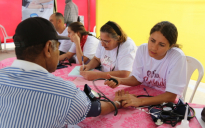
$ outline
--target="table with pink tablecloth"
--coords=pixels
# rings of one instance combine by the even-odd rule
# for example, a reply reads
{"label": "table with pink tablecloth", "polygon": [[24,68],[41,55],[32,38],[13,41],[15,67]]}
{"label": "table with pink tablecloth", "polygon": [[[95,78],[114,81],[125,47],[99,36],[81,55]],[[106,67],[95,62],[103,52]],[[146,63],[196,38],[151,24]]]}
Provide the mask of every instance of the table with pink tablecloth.
{"label": "table with pink tablecloth", "polygon": [[[78,126],[82,127],[83,128],[130,128],[171,128],[173,127],[169,124],[164,124],[160,126],[155,125],[150,115],[143,111],[138,109],[132,108],[123,108],[118,110],[118,115],[114,117],[114,112],[106,115],[95,117],[90,117],[79,123]],[[143,85],[141,85],[133,87],[124,86],[120,86],[117,88],[113,89],[106,86],[102,83],[99,87],[100,81],[99,84],[97,83],[98,88],[108,97],[112,100],[114,99],[114,94],[117,90],[121,90],[123,89],[130,92],[131,94],[142,95],[147,95],[147,93],[142,89],[145,88],[149,94],[150,95],[155,96],[161,94],[162,92],[156,90]],[[190,120],[190,127],[193,128],[201,128],[201,127],[196,118],[194,118]],[[192,107],[204,107],[205,105],[191,104],[189,105]],[[76,83],[79,88],[83,89],[84,85],[78,85],[78,81],[77,83],[75,79],[74,82]],[[94,86],[92,84],[88,85],[94,90],[96,90]],[[179,122],[177,125],[180,124]],[[147,109],[144,110],[147,111]]]}
{"label": "table with pink tablecloth", "polygon": [[16,61],[16,57],[11,57],[13,58],[8,58],[1,61],[0,62],[0,69],[10,66],[12,65],[10,64],[12,64],[15,59]]}
{"label": "table with pink tablecloth", "polygon": [[[72,64],[72,66],[68,65],[68,67],[66,68],[59,69],[52,73],[53,74],[56,76],[63,78],[65,80],[73,81],[73,80],[77,78],[75,77],[68,77],[68,75],[72,70],[74,67],[78,65],[79,67],[79,64]],[[0,61],[0,69],[10,66],[11,66],[14,61],[15,59],[16,61],[16,57],[12,57],[14,58],[8,58],[4,60]]]}
{"label": "table with pink tablecloth", "polygon": [[[145,112],[138,109],[132,108],[122,108],[118,110],[118,112],[117,116],[114,116],[114,112],[111,113],[106,115],[95,117],[91,117],[87,118],[77,125],[83,128],[171,128],[173,127],[169,124],[164,124],[160,126],[156,126],[152,119],[150,115]],[[105,85],[103,80],[100,80],[95,82],[95,83],[98,87],[106,96],[112,100],[114,99],[114,95],[116,91],[124,89],[124,90],[128,91],[132,94],[141,95],[147,95],[143,88],[147,88],[146,89],[149,94],[149,95],[154,96],[161,94],[162,92],[145,86],[143,85],[132,87],[121,85],[117,88],[113,89]],[[68,66],[67,68],[59,69],[52,73],[56,76],[63,78],[64,80],[68,80],[71,81],[76,84],[76,86],[83,90],[85,84],[88,84],[93,90],[97,91],[94,86],[92,81],[88,81],[81,77],[68,77],[68,73],[78,64],[72,64],[72,66]],[[11,65],[12,63],[16,58],[9,58],[0,62],[0,69]],[[194,118],[190,120],[190,125],[188,125],[192,128],[201,128],[201,126],[197,120],[198,119]],[[200,108],[205,107],[205,105],[193,104],[189,104],[191,107],[196,108]],[[179,122],[176,126],[180,124]],[[147,111],[147,109],[144,110]]]}

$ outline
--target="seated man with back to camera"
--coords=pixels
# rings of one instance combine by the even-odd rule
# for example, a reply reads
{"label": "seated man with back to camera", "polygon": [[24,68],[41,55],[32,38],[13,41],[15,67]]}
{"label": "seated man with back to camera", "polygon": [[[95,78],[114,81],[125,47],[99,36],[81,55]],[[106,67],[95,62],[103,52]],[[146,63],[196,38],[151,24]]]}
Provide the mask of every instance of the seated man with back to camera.
{"label": "seated man with back to camera", "polygon": [[[62,78],[56,77],[52,74],[56,69],[59,58],[59,49],[58,51],[59,44],[58,39],[68,39],[68,37],[62,37],[58,36],[52,24],[46,19],[38,17],[32,17],[34,18],[29,18],[21,22],[17,27],[15,31],[15,35],[13,37],[15,45],[15,50],[17,58],[10,67],[7,67],[0,70],[0,85],[1,89],[0,93],[1,99],[0,103],[1,105],[1,112],[0,116],[2,128],[46,128],[44,127],[52,128],[63,127],[65,123],[72,125],[77,124],[86,118],[106,114],[115,110],[114,106],[110,103],[97,100],[98,101],[91,101],[86,94],[69,81],[64,81]],[[119,108],[121,103],[116,101],[118,97],[116,95],[114,104]]]}
{"label": "seated man with back to camera", "polygon": [[[66,27],[64,22],[64,18],[62,14],[58,12],[57,12],[53,14],[52,14],[49,19],[49,20],[54,26],[58,34],[58,35],[63,36],[68,36],[68,27]],[[60,54],[61,55],[67,53],[71,47],[72,44],[74,44],[70,41],[72,40],[59,40],[60,44],[59,48]]]}

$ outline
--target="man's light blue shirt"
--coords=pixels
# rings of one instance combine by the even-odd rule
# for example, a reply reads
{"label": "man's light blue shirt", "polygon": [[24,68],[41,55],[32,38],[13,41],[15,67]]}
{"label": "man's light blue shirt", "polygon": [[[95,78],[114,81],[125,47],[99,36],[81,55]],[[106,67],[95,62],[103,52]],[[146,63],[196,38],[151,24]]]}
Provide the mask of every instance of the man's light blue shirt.
{"label": "man's light blue shirt", "polygon": [[89,99],[84,92],[75,86],[72,82],[63,80],[62,78],[57,77],[50,73],[44,68],[34,63],[26,61],[20,60],[15,60],[11,67],[7,67],[0,70],[0,126],[2,128],[13,128],[11,127],[20,128],[57,128],[63,127],[65,123],[73,125],[78,123],[85,119],[87,114],[90,109],[91,103]]}

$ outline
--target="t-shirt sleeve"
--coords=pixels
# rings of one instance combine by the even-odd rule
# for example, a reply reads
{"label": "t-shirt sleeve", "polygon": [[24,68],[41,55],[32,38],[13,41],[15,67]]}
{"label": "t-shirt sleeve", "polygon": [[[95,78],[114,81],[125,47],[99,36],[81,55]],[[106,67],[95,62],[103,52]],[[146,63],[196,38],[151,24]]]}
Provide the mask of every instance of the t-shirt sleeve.
{"label": "t-shirt sleeve", "polygon": [[187,74],[186,67],[187,66],[186,57],[185,55],[179,55],[177,54],[174,58],[176,59],[173,59],[172,64],[170,67],[171,67],[168,72],[166,79],[166,87],[165,91],[173,93],[178,95],[182,95],[184,88],[186,85],[186,79],[187,75],[185,74]]}
{"label": "t-shirt sleeve", "polygon": [[124,46],[121,45],[120,47],[121,47],[119,50],[119,55],[117,60],[118,62],[117,61],[118,65],[118,70],[132,71],[132,68],[136,52],[136,48],[137,48],[134,43],[134,42],[129,41],[129,42],[126,43],[128,44],[123,44]]}
{"label": "t-shirt sleeve", "polygon": [[102,48],[101,43],[99,43],[97,48],[95,56],[98,58],[101,58],[101,50]]}
{"label": "t-shirt sleeve", "polygon": [[71,47],[73,43],[69,40],[62,40],[58,42],[61,42],[59,49],[59,50],[64,52],[68,52]]}
{"label": "t-shirt sleeve", "polygon": [[142,76],[143,72],[143,62],[142,57],[144,56],[143,53],[143,49],[145,51],[146,46],[144,49],[143,46],[140,46],[137,50],[133,65],[133,69],[131,75],[135,77],[138,81],[142,83],[143,81],[143,74]]}
{"label": "t-shirt sleeve", "polygon": [[97,38],[90,36],[88,36],[88,37],[85,44],[83,48],[83,52],[84,56],[85,56],[91,60],[95,55],[98,45],[99,41]]}
{"label": "t-shirt sleeve", "polygon": [[74,98],[73,98],[71,103],[70,106],[69,112],[66,118],[67,122],[68,121],[67,123],[73,125],[77,124],[85,119],[87,115],[90,110],[91,106],[91,102],[89,98],[87,97],[85,93],[78,88],[78,89]]}
{"label": "t-shirt sleeve", "polygon": [[74,53],[76,53],[76,47],[75,43],[73,43],[69,51],[69,52]]}

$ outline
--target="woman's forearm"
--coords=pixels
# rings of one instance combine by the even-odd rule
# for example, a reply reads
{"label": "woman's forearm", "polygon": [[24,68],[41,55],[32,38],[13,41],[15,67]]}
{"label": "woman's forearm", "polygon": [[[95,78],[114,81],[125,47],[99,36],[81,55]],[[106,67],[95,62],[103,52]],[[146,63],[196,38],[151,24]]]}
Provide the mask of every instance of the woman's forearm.
{"label": "woman's forearm", "polygon": [[130,71],[113,71],[109,72],[99,72],[99,77],[102,78],[108,79],[108,78],[107,74],[111,74],[109,75],[121,78],[126,78],[130,75]]}
{"label": "woman's forearm", "polygon": [[98,58],[94,56],[91,60],[87,65],[89,68],[89,69],[93,69],[99,66],[100,64],[100,60],[98,60]]}
{"label": "woman's forearm", "polygon": [[168,102],[174,102],[176,98],[177,95],[173,93],[169,92],[166,92],[157,96],[151,97],[137,98],[137,100],[140,100],[140,104],[136,105],[137,107],[140,106],[154,105],[161,104],[165,102],[167,103]]}
{"label": "woman's forearm", "polygon": [[[82,59],[83,53],[81,48],[80,43],[75,43],[76,45],[76,54],[79,64],[82,64]],[[86,61],[85,59],[84,62]]]}
{"label": "woman's forearm", "polygon": [[134,76],[130,76],[126,78],[118,78],[120,83],[118,84],[121,84],[129,86],[136,86],[141,84],[141,82],[139,82]]}
{"label": "woman's forearm", "polygon": [[68,52],[59,56],[59,61],[61,61],[65,59],[66,58],[70,59],[72,56],[73,58],[73,56],[75,53]]}

